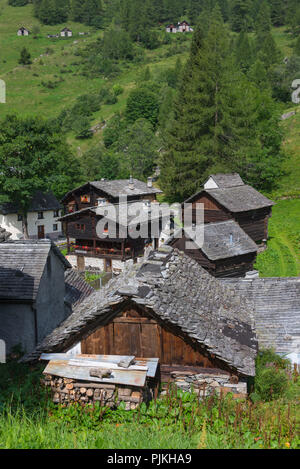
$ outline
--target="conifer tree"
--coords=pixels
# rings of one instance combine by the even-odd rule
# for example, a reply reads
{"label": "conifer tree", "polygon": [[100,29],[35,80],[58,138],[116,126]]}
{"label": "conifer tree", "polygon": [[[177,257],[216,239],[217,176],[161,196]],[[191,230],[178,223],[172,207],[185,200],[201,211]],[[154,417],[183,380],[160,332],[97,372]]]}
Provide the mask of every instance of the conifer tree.
{"label": "conifer tree", "polygon": [[253,62],[253,50],[252,43],[250,43],[249,38],[247,33],[244,28],[240,33],[237,40],[235,49],[236,61],[238,65],[241,69],[243,71],[248,71]]}
{"label": "conifer tree", "polygon": [[21,51],[19,60],[19,64],[24,65],[28,65],[32,63],[31,58],[31,56],[28,50],[24,47]]}
{"label": "conifer tree", "polygon": [[160,165],[161,171],[161,187],[170,200],[182,201],[198,189],[208,175],[214,171],[238,171],[245,180],[259,188],[270,186],[280,172],[280,151],[281,135],[274,103],[268,90],[262,94],[256,84],[251,84],[245,75],[238,70],[231,55],[229,35],[223,23],[220,9],[216,8],[213,12],[207,37],[199,27],[194,34],[189,60],[184,70],[182,81],[173,107],[174,117],[167,134],[166,150],[161,157]]}

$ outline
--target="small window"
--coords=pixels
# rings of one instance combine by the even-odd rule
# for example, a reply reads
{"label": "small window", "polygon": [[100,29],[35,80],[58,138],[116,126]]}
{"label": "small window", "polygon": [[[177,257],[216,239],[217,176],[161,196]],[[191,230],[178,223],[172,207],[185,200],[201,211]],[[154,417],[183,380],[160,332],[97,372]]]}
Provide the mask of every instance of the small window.
{"label": "small window", "polygon": [[83,224],[76,224],[76,229],[80,231],[85,231],[85,225]]}
{"label": "small window", "polygon": [[59,225],[55,224],[53,226],[53,231],[58,231],[58,226]]}
{"label": "small window", "polygon": [[84,195],[80,196],[80,199],[81,203],[90,203],[90,195]]}
{"label": "small window", "polygon": [[60,217],[59,216],[59,210],[55,210],[54,213],[54,218]]}
{"label": "small window", "polygon": [[44,215],[43,212],[38,212],[38,219],[44,219]]}
{"label": "small window", "polygon": [[19,222],[23,221],[23,216],[19,214],[18,215],[18,220]]}

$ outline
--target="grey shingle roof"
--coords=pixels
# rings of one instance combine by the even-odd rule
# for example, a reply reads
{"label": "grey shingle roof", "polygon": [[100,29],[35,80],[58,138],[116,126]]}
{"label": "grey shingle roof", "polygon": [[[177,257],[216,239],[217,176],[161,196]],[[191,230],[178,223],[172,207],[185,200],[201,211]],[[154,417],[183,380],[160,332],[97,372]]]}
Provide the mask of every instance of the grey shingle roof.
{"label": "grey shingle roof", "polygon": [[256,340],[253,325],[253,313],[244,300],[205,271],[197,262],[180,252],[167,246],[156,252],[153,252],[141,267],[137,265],[132,266],[117,278],[112,280],[103,288],[91,295],[76,308],[71,316],[39,345],[35,352],[23,360],[28,361],[38,358],[42,352],[65,352],[79,341],[110,320],[129,302],[146,308],[149,313],[165,322],[176,326],[192,340],[199,344],[203,353],[215,355],[216,359],[226,367],[247,376],[255,373]]}
{"label": "grey shingle roof", "polygon": [[[142,201],[137,201],[133,202],[129,202],[126,204],[110,204],[99,207],[88,207],[65,215],[58,219],[61,221],[65,221],[71,219],[75,216],[84,214],[90,212],[97,214],[99,217],[104,216],[107,220],[111,220],[123,226],[128,227],[131,225],[142,223],[147,223],[151,219],[153,222],[162,218],[169,218],[170,214],[168,206],[159,203],[151,204],[149,211],[145,206],[145,210]],[[111,206],[114,210],[107,212],[107,207]],[[127,218],[124,217],[124,212],[127,208]]]}
{"label": "grey shingle roof", "polygon": [[221,173],[217,173],[219,174],[214,174],[209,176],[215,181],[219,188],[225,188],[243,185],[245,184],[238,173],[226,173],[228,174]]}
{"label": "grey shingle roof", "polygon": [[[223,222],[204,224],[204,245],[199,247],[207,257],[209,259],[213,261],[216,260],[230,258],[251,253],[257,252],[257,245],[234,220],[230,220]],[[175,239],[176,232],[175,235],[167,240],[165,244],[172,244]],[[196,227],[196,230],[200,230],[200,227]]]}
{"label": "grey shingle roof", "polygon": [[158,194],[163,192],[159,189],[154,187],[148,187],[146,183],[133,178],[134,187],[132,190],[129,186],[130,179],[125,179],[123,180],[105,180],[88,182],[82,186],[80,186],[66,194],[63,199],[64,200],[71,194],[81,188],[89,184],[97,189],[102,191],[112,197],[116,198],[122,195],[131,196],[139,196],[153,194]]}
{"label": "grey shingle roof", "polygon": [[11,233],[6,231],[5,229],[0,226],[0,243],[7,241],[11,235]]}
{"label": "grey shingle roof", "polygon": [[[58,210],[62,207],[56,198],[53,193],[44,193],[40,191],[37,191],[32,200],[29,208],[29,212],[45,211],[52,210]],[[2,203],[0,206],[0,212],[4,214],[4,215],[14,213],[19,213],[18,205],[11,203]]]}
{"label": "grey shingle roof", "polygon": [[238,186],[226,188],[212,189],[206,189],[203,191],[212,196],[214,199],[231,212],[242,212],[273,206],[274,202],[264,196],[252,187],[247,185],[241,185],[243,186]]}
{"label": "grey shingle roof", "polygon": [[237,294],[245,297],[255,312],[256,331],[260,348],[274,348],[277,353],[286,354],[296,351],[300,352],[300,278],[259,278],[257,279],[222,279],[222,282],[229,287]]}
{"label": "grey shingle roof", "polygon": [[48,240],[23,240],[21,241],[9,241],[0,244],[0,300],[34,301],[37,295],[41,279],[47,260],[51,248],[59,258],[66,269],[72,267],[52,241]]}
{"label": "grey shingle roof", "polygon": [[76,270],[72,269],[68,269],[65,273],[65,284],[66,288],[65,297],[65,301],[72,305],[73,308],[79,304],[86,298],[95,291],[81,276]]}

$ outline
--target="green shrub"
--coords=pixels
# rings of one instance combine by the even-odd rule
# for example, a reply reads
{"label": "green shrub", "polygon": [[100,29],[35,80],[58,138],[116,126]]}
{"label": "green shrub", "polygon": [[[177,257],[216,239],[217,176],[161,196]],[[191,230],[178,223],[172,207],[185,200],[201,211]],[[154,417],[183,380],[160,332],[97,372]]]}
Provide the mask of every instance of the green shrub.
{"label": "green shrub", "polygon": [[288,387],[288,378],[287,374],[285,370],[275,368],[274,366],[270,366],[269,368],[265,368],[259,371],[255,379],[255,391],[254,396],[251,396],[254,401],[256,401],[258,396],[260,400],[266,401],[270,401],[273,399],[277,399],[283,396]]}
{"label": "green shrub", "polygon": [[115,96],[119,96],[120,95],[124,92],[124,88],[120,85],[117,84],[113,86],[112,90]]}

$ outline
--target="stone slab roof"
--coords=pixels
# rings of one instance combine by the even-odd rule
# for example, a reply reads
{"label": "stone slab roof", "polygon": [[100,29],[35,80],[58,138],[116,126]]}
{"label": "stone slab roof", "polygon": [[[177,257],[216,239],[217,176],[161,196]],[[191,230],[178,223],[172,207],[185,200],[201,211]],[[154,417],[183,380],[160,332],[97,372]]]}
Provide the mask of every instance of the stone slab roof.
{"label": "stone slab roof", "polygon": [[65,287],[66,285],[65,301],[72,305],[73,308],[80,304],[81,302],[95,291],[93,287],[86,282],[78,272],[74,269],[68,269],[65,273]]}
{"label": "stone slab roof", "polygon": [[65,268],[72,267],[52,241],[48,240],[23,240],[21,241],[8,241],[0,244],[0,301],[34,301],[37,295],[40,283],[47,261],[51,249],[60,260]]}
{"label": "stone slab roof", "polygon": [[[230,220],[223,222],[204,224],[204,242],[202,246],[195,245],[196,249],[201,249],[208,259],[214,261],[248,254],[257,252],[257,245],[234,220]],[[177,232],[165,242],[171,245],[176,239]],[[202,227],[197,226],[196,230],[202,229]]]}
{"label": "stone slab roof", "polygon": [[212,178],[218,186],[220,188],[225,188],[244,185],[243,181],[238,173],[229,173],[225,174],[223,173],[220,173],[216,174],[210,175],[210,178]]}
{"label": "stone slab roof", "polygon": [[[40,191],[37,191],[32,200],[29,208],[29,212],[35,212],[53,210],[58,210],[62,208],[60,204],[56,198],[53,193],[44,193]],[[3,213],[5,215],[9,214],[18,213],[19,209],[17,205],[12,203],[2,203],[0,206],[0,213]]]}
{"label": "stone slab roof", "polygon": [[[149,208],[143,207],[143,201],[136,201],[134,202],[129,202],[126,204],[109,204],[98,207],[89,207],[73,212],[67,214],[59,218],[59,221],[65,221],[70,220],[74,217],[83,215],[89,212],[95,213],[100,217],[104,216],[108,220],[114,221],[120,225],[128,227],[141,223],[147,223],[151,220],[153,221],[161,219],[169,219],[170,215],[169,207],[163,204],[155,203],[151,204]],[[127,218],[123,216],[126,209],[127,209]],[[108,210],[111,206],[112,211]]]}
{"label": "stone slab roof", "polygon": [[6,231],[5,229],[0,226],[0,243],[7,241],[11,235],[11,233]]}
{"label": "stone slab roof", "polygon": [[238,186],[225,188],[207,189],[203,190],[204,194],[205,192],[211,196],[224,207],[228,209],[231,212],[242,212],[274,206],[274,202],[267,198],[252,187],[247,185]]}
{"label": "stone slab roof", "polygon": [[243,296],[248,300],[251,307],[255,312],[256,330],[260,349],[274,348],[277,353],[284,354],[288,354],[296,351],[300,353],[300,278],[259,278],[255,279],[222,279],[223,284],[233,289],[236,294]]}
{"label": "stone slab roof", "polygon": [[204,354],[214,355],[216,360],[226,368],[247,376],[255,375],[255,358],[257,351],[257,345],[253,322],[254,313],[245,301],[209,274],[194,260],[167,245],[158,251],[152,252],[149,257],[141,266],[133,265],[116,278],[111,280],[105,287],[92,294],[78,306],[70,316],[38,346],[35,352],[25,357],[23,361],[31,361],[38,358],[41,353],[61,352],[66,351],[96,330],[101,324],[105,324],[129,304],[135,304],[145,308],[149,314],[170,325],[176,326],[193,341],[199,345]]}
{"label": "stone slab roof", "polygon": [[88,185],[100,190],[107,194],[111,197],[116,198],[120,196],[138,196],[163,193],[160,189],[153,187],[148,187],[147,183],[133,178],[134,187],[132,190],[129,186],[130,180],[128,179],[124,179],[122,180],[108,180],[92,181],[80,186],[66,194],[63,199],[64,200],[70,195],[80,189]]}

